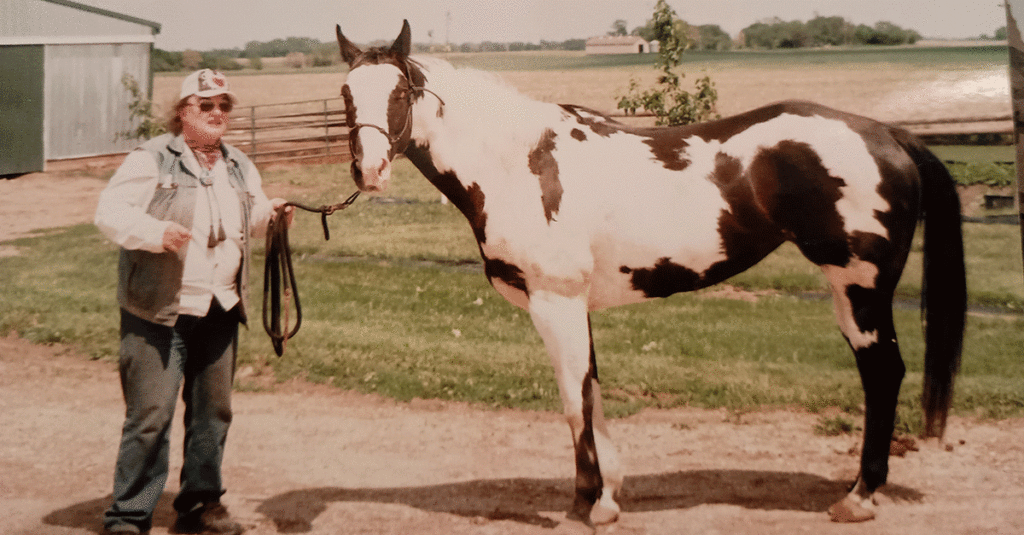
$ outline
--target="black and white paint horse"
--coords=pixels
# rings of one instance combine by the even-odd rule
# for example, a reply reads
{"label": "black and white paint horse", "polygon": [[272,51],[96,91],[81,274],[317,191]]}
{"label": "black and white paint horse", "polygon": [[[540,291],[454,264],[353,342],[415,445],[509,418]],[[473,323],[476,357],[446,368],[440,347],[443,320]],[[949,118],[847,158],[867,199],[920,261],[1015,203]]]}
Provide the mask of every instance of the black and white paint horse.
{"label": "black and white paint horse", "polygon": [[577,475],[571,517],[597,524],[615,521],[620,509],[614,498],[624,477],[605,424],[588,312],[707,287],[748,269],[786,241],[794,242],[806,258],[821,268],[831,287],[838,324],[855,355],[866,396],[866,418],[860,476],[849,495],[830,509],[834,520],[855,521],[873,518],[872,494],[885,483],[898,393],[905,371],[892,320],[892,300],[919,220],[924,219],[924,315],[927,344],[924,399],[927,435],[942,435],[962,345],[966,293],[959,203],[952,179],[941,162],[910,134],[897,128],[807,102],[784,102],[706,124],[659,128],[632,128],[582,107],[533,101],[487,74],[428,58],[410,59],[410,31],[407,21],[394,45],[362,51],[336,30],[342,57],[351,66],[342,93],[346,101],[354,180],[361,191],[378,192],[388,187],[392,160],[402,152],[466,217],[474,233],[490,284],[511,303],[528,311],[553,364],[575,448]]}

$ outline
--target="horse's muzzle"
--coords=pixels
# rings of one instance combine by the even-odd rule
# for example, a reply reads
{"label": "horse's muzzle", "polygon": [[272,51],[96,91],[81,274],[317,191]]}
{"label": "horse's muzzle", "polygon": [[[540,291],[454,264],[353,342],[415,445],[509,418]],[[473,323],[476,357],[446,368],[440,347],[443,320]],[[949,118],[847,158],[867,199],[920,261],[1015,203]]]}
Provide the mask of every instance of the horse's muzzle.
{"label": "horse's muzzle", "polygon": [[381,192],[386,190],[390,180],[391,170],[391,162],[385,158],[381,158],[376,165],[372,165],[368,169],[362,160],[353,160],[351,173],[354,181],[357,187],[360,191],[370,193]]}

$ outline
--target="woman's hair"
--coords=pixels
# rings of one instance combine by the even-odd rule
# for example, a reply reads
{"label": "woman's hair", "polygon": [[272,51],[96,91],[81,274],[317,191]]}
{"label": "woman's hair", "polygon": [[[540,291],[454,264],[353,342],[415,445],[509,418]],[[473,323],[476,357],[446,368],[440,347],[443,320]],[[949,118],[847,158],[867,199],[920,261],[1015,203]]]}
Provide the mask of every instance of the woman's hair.
{"label": "woman's hair", "polygon": [[167,131],[175,135],[180,135],[183,129],[183,125],[180,116],[181,111],[187,106],[189,105],[189,100],[191,96],[179,100],[171,106],[169,108],[165,118],[165,123]]}

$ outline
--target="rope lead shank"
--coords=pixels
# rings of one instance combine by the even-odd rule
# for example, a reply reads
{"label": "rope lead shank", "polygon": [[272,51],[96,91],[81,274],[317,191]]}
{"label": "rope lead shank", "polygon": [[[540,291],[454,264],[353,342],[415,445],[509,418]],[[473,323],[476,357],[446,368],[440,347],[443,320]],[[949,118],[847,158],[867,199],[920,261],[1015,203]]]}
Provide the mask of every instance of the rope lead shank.
{"label": "rope lead shank", "polygon": [[[266,237],[266,254],[264,276],[263,320],[264,328],[270,338],[276,354],[282,356],[288,339],[296,335],[300,327],[302,319],[301,305],[292,263],[288,234],[288,225],[284,214],[286,207],[291,206],[307,211],[321,214],[321,219],[325,241],[330,239],[327,217],[335,212],[351,205],[359,195],[358,190],[343,202],[332,205],[324,205],[314,208],[293,202],[287,202],[279,208],[269,222]],[[289,331],[288,326],[289,301],[294,299],[295,317],[295,325]],[[285,304],[282,309],[282,296]]]}

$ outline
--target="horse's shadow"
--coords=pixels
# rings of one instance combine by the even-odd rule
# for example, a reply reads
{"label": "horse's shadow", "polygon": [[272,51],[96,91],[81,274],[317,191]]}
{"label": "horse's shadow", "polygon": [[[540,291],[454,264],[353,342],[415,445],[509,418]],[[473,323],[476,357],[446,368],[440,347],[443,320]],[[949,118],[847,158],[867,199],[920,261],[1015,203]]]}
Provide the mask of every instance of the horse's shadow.
{"label": "horse's shadow", "polygon": [[[390,488],[357,488],[323,487],[290,491],[271,497],[258,506],[257,510],[273,522],[279,533],[299,533],[311,531],[313,522],[332,502],[363,502],[401,504],[427,511],[498,520],[508,520],[551,528],[559,523],[540,512],[569,510],[573,496],[572,479],[514,479],[480,480],[429,486]],[[804,473],[728,470],[699,470],[625,477],[619,500],[623,512],[643,512],[690,508],[706,504],[728,504],[753,509],[823,512],[847,493],[850,482],[835,481]],[[920,501],[924,496],[916,490],[889,484],[882,492],[896,501]]]}

